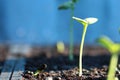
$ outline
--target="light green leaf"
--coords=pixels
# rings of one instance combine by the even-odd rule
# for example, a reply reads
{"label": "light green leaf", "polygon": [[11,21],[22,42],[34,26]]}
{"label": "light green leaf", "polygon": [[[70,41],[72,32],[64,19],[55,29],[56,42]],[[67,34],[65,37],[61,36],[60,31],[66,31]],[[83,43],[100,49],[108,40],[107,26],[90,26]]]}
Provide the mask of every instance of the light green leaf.
{"label": "light green leaf", "polygon": [[111,53],[115,54],[119,54],[120,52],[120,44],[113,44],[110,50]]}
{"label": "light green leaf", "polygon": [[84,19],[89,23],[87,24],[93,24],[97,22],[99,20],[96,18],[90,17],[92,18],[88,18]]}
{"label": "light green leaf", "polygon": [[83,19],[75,17],[72,17],[73,19],[84,25],[87,24],[87,23],[88,22]]}

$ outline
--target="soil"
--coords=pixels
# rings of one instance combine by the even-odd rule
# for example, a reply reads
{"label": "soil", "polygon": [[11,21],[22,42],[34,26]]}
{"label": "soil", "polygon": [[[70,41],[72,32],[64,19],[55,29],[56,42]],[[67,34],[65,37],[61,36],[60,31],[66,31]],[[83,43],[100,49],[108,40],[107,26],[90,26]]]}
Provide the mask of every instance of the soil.
{"label": "soil", "polygon": [[[38,51],[40,50],[39,49],[35,49],[35,52],[38,52],[39,54],[33,57],[31,57],[27,58],[25,68],[25,72],[21,75],[23,76],[23,80],[49,80],[46,78],[53,78],[53,80],[106,80],[108,69],[108,65],[110,60],[110,56],[106,50],[100,48],[100,50],[99,50],[95,48],[93,49],[86,49],[86,51],[87,55],[84,55],[83,58],[83,75],[79,77],[78,74],[78,58],[79,60],[78,52],[75,53],[75,51],[80,51],[75,48],[74,53],[74,60],[72,61],[69,60],[67,55],[65,54],[69,51],[66,51],[62,54],[57,52],[55,47],[55,51],[53,47],[52,51],[51,49],[46,49],[46,51],[43,50],[43,48],[41,52]],[[120,78],[120,59],[118,65],[116,72],[116,76],[119,80]],[[35,73],[37,69],[38,70],[40,71],[38,75],[36,76],[33,75],[34,71]],[[47,65],[47,67],[43,67],[43,65]],[[31,53],[34,54],[35,54],[34,51]],[[97,54],[99,53],[103,52],[102,54]],[[97,51],[95,50],[98,50],[98,53]],[[90,52],[92,53],[87,53]],[[89,54],[91,55],[88,55]],[[96,55],[93,55],[94,54]]]}

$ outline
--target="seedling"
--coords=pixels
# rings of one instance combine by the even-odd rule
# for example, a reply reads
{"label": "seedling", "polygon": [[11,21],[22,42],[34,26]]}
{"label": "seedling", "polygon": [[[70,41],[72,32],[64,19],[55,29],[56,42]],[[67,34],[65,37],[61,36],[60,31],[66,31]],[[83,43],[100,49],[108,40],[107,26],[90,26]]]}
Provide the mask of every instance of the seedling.
{"label": "seedling", "polygon": [[[71,17],[73,16],[74,16],[74,14],[75,4],[79,1],[77,0],[71,0],[69,1],[64,3],[57,8],[60,10],[65,10],[70,9],[71,11]],[[74,31],[73,33],[73,20],[72,17],[70,23],[70,41],[69,54],[69,59],[72,60],[73,60],[73,41],[74,43],[73,38],[74,36],[73,35]]]}
{"label": "seedling", "polygon": [[84,27],[83,28],[82,38],[80,46],[79,59],[79,76],[82,76],[82,59],[83,49],[84,41],[87,29],[87,28],[89,24],[93,24],[99,20],[96,18],[89,18],[83,19],[75,17],[72,18],[74,19],[80,23],[83,24]]}
{"label": "seedling", "polygon": [[99,43],[104,47],[110,52],[112,56],[111,57],[109,68],[107,80],[115,80],[118,78],[115,78],[116,69],[118,61],[118,56],[120,52],[120,44],[116,43],[115,43],[107,37],[105,36],[101,37],[96,41]]}
{"label": "seedling", "polygon": [[47,67],[47,65],[46,64],[42,64],[35,72],[33,75],[36,76],[41,72],[43,72]]}

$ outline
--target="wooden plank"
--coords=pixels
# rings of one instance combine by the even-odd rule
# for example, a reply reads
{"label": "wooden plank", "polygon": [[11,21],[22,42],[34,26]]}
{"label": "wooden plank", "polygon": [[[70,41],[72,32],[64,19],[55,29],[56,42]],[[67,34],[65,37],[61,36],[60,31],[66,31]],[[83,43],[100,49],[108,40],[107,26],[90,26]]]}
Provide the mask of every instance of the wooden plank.
{"label": "wooden plank", "polygon": [[24,72],[25,68],[24,67],[25,63],[25,59],[23,58],[21,58],[17,60],[14,70],[11,80],[22,80],[22,78],[21,74]]}
{"label": "wooden plank", "polygon": [[16,58],[15,58],[12,56],[8,56],[3,67],[0,77],[0,80],[9,80],[12,74],[12,72],[14,68],[14,66],[16,62]]}
{"label": "wooden plank", "polygon": [[0,76],[0,80],[21,80],[22,78],[21,74],[24,70],[25,59],[23,58],[19,58],[19,56],[14,56],[14,54],[21,53],[21,55],[29,52],[31,48],[29,47],[31,46],[25,45],[12,45],[10,48],[10,53],[13,54],[11,58],[11,56],[7,58],[7,59],[3,68],[2,72]]}

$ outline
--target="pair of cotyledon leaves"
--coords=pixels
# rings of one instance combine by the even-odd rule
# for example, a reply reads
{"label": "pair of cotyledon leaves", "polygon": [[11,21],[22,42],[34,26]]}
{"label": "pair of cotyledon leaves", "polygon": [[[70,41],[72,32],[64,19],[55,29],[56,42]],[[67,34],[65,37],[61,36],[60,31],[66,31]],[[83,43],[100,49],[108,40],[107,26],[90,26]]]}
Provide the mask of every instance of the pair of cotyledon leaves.
{"label": "pair of cotyledon leaves", "polygon": [[96,23],[98,20],[97,18],[92,17],[83,19],[75,17],[71,17],[80,23],[84,25],[87,25]]}
{"label": "pair of cotyledon leaves", "polygon": [[58,9],[60,10],[73,9],[74,9],[74,4],[77,3],[78,0],[71,0],[69,1],[64,3],[59,6]]}
{"label": "pair of cotyledon leaves", "polygon": [[[99,38],[98,37],[97,42],[100,44],[108,50],[113,54],[119,54],[120,52],[120,43],[115,43],[107,37],[105,36]],[[86,25],[92,24],[98,21],[98,20],[99,19],[95,18],[90,17],[92,18],[81,19],[76,17],[73,17],[73,19],[77,20],[77,21],[85,26]]]}
{"label": "pair of cotyledon leaves", "polygon": [[104,47],[110,52],[112,53],[110,54],[119,54],[120,52],[120,43],[114,43],[112,40],[105,36],[103,36],[97,39],[98,44],[99,43]]}

